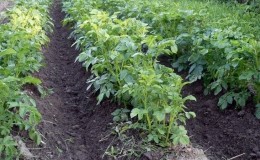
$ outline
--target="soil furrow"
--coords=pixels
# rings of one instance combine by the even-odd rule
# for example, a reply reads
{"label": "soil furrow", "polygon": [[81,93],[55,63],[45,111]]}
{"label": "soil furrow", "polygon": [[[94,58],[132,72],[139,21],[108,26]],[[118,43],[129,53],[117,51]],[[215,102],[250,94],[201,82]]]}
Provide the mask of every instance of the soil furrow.
{"label": "soil furrow", "polygon": [[38,149],[33,148],[31,150],[38,159],[85,160],[101,159],[101,156],[108,145],[109,142],[99,142],[99,140],[107,134],[107,124],[111,121],[111,117],[110,113],[114,110],[115,106],[108,101],[106,101],[101,105],[97,106],[96,98],[91,95],[91,92],[86,92],[87,85],[86,83],[88,74],[79,63],[74,63],[75,59],[78,54],[78,52],[71,46],[73,42],[67,38],[70,33],[68,28],[62,26],[62,21],[64,18],[64,14],[61,10],[61,0],[55,0],[53,6],[53,8],[51,12],[54,24],[54,31],[50,36],[50,43],[43,50],[45,61],[45,66],[35,75],[42,80],[44,87],[50,88],[55,92],[43,99],[35,94],[34,97],[38,103],[38,107],[43,117],[43,121],[40,125],[39,129],[44,138],[42,139],[46,144],[39,148],[35,145]]}

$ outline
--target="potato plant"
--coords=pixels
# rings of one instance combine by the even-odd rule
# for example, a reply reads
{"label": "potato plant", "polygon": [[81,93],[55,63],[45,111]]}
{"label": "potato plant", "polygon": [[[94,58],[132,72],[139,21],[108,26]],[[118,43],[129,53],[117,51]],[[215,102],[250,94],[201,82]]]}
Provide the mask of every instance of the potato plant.
{"label": "potato plant", "polygon": [[[169,1],[135,1],[134,3],[130,0],[121,1],[115,0],[108,0],[106,1],[97,1],[99,7],[111,13],[119,11],[118,18],[125,19],[132,17],[136,17],[146,23],[150,26],[149,32],[162,36],[164,38],[175,38],[179,49],[177,56],[174,55],[175,61],[172,66],[180,71],[188,69],[188,74],[187,78],[191,81],[196,81],[200,79],[204,79],[205,90],[204,94],[214,93],[214,95],[222,94],[217,105],[223,110],[232,104],[238,108],[244,107],[249,97],[253,94],[256,104],[256,117],[260,118],[260,112],[259,103],[260,99],[259,84],[259,77],[260,73],[259,66],[259,39],[258,34],[253,35],[247,33],[259,33],[259,25],[255,23],[259,17],[258,15],[248,11],[246,7],[242,5],[236,5],[241,10],[229,14],[239,17],[240,21],[226,18],[214,19],[221,22],[220,26],[218,22],[211,22],[210,15],[215,15],[212,12],[208,13],[209,7],[196,12],[189,9],[181,10],[177,7],[184,4],[186,2],[173,4]],[[170,11],[169,7],[176,8]],[[186,8],[191,8],[192,4]]]}
{"label": "potato plant", "polygon": [[[149,28],[147,24],[133,18],[119,19],[117,13],[110,14],[100,9],[98,1],[90,1],[70,0],[63,3],[63,7],[67,15],[64,24],[74,24],[74,30],[71,35],[76,39],[75,46],[83,52],[76,59],[84,64],[83,66],[90,69],[93,76],[88,80],[89,88],[93,86],[98,93],[98,103],[107,98],[114,96],[116,100],[127,106],[131,104],[132,108],[130,115],[134,122],[131,128],[137,128],[146,134],[146,140],[153,142],[161,146],[168,146],[174,144],[189,144],[189,138],[184,127],[186,119],[196,116],[191,112],[186,112],[184,104],[186,100],[196,100],[191,96],[183,98],[181,94],[181,90],[184,85],[182,78],[173,72],[173,70],[157,63],[156,58],[161,54],[166,54],[173,55],[177,53],[177,46],[173,38],[164,39],[159,36],[148,34]],[[126,113],[120,110],[115,113],[115,120],[124,119]],[[143,45],[148,46],[145,52]],[[79,10],[85,12],[78,13]]]}
{"label": "potato plant", "polygon": [[42,45],[49,41],[48,37],[46,35],[46,31],[51,31],[51,22],[48,13],[49,0],[36,1],[30,0],[19,0],[15,2],[15,6],[6,13],[9,22],[0,25],[0,91],[1,89],[0,98],[0,159],[12,159],[20,154],[17,150],[17,144],[13,138],[13,129],[17,127],[19,131],[26,131],[29,133],[29,137],[38,144],[41,142],[41,138],[35,126],[41,121],[41,116],[36,107],[35,101],[22,90],[23,85],[27,84],[40,85],[41,81],[39,79],[35,78],[30,75],[33,72],[38,71],[41,66],[42,55],[41,50]]}

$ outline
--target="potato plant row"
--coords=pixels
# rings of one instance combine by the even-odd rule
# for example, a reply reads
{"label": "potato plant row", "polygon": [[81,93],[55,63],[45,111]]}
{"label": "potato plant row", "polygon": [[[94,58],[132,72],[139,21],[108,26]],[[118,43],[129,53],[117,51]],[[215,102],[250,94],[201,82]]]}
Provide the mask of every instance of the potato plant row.
{"label": "potato plant row", "polygon": [[88,80],[89,88],[93,88],[98,94],[98,103],[107,98],[113,98],[125,106],[126,108],[116,110],[113,114],[115,121],[131,121],[127,128],[134,128],[139,130],[145,136],[145,140],[155,143],[161,146],[168,146],[174,144],[189,144],[189,138],[184,126],[186,119],[196,116],[193,112],[186,112],[185,101],[190,100],[196,100],[193,96],[182,97],[181,90],[185,84],[180,76],[174,73],[173,70],[157,63],[156,59],[161,54],[167,54],[172,55],[177,53],[177,46],[173,38],[168,38],[164,39],[159,36],[148,34],[149,28],[147,24],[133,18],[127,18],[123,20],[118,18],[118,13],[111,14],[99,8],[97,1],[93,0],[86,1],[78,0],[65,0],[63,4],[63,11],[67,14],[63,24],[72,25],[74,30],[71,35],[76,40],[75,45],[81,52],[77,59],[85,67],[91,71],[92,77]]}
{"label": "potato plant row", "polygon": [[[183,10],[178,8],[183,2],[172,3],[171,1],[141,0],[143,1],[123,0],[108,0],[106,1],[97,1],[95,2],[99,8],[107,11],[111,14],[118,11],[118,18],[123,19],[134,17],[146,23],[150,26],[149,32],[164,38],[175,38],[178,49],[178,53],[172,57],[176,60],[171,65],[179,71],[188,70],[188,74],[187,78],[191,81],[195,81],[203,79],[205,87],[204,94],[214,93],[214,95],[221,95],[219,99],[218,105],[221,109],[225,109],[230,105],[240,108],[245,106],[250,96],[254,96],[256,107],[255,116],[260,119],[260,47],[259,32],[260,34],[259,24],[253,23],[258,21],[260,17],[256,13],[252,12],[242,5],[236,7],[241,11],[234,16],[239,16],[238,23],[235,18],[229,19],[227,16],[221,19],[210,20],[207,16],[214,13],[208,13],[207,9],[194,11],[189,9]],[[221,25],[215,25],[216,21],[220,21]]]}
{"label": "potato plant row", "polygon": [[40,122],[41,116],[36,107],[35,101],[23,90],[23,86],[26,84],[40,85],[41,81],[38,79],[30,75],[42,66],[41,62],[43,58],[41,51],[41,47],[49,41],[48,37],[46,36],[46,32],[51,30],[52,25],[50,17],[49,18],[48,8],[50,4],[50,0],[43,0],[39,1],[31,0],[16,0],[13,8],[6,11],[6,23],[0,24],[0,159],[12,159],[20,155],[17,149],[18,143],[14,140],[14,136],[21,131],[25,131],[29,133],[29,137],[38,144],[41,142],[40,136],[36,129],[36,125]]}

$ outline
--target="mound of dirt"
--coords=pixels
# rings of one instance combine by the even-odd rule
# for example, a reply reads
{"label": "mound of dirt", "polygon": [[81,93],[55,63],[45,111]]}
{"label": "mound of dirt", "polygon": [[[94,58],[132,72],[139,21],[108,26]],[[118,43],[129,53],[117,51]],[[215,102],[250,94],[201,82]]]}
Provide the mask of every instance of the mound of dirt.
{"label": "mound of dirt", "polygon": [[230,106],[227,110],[222,111],[217,107],[218,99],[220,97],[212,95],[206,96],[203,93],[203,86],[202,82],[197,82],[185,88],[185,94],[192,94],[197,98],[197,102],[191,102],[187,104],[188,108],[195,112],[198,116],[196,118],[189,121],[187,125],[188,132],[191,136],[191,140],[193,143],[203,147],[203,149],[209,158],[213,160],[221,160],[221,159],[225,160],[229,158],[238,157],[234,160],[260,160],[260,120],[256,119],[254,115],[254,110],[255,108],[252,98],[248,103],[246,107],[242,110],[234,110],[235,106]]}

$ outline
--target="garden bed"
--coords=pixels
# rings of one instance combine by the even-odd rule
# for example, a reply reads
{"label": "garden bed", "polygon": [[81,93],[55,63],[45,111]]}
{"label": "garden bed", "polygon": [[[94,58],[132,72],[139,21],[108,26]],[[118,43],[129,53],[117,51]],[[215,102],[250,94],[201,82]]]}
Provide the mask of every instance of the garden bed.
{"label": "garden bed", "polygon": [[[29,85],[24,87],[26,92],[36,100],[37,107],[42,116],[42,121],[38,127],[42,140],[39,147],[33,143],[28,143],[28,148],[36,159],[44,159],[66,160],[75,159],[79,160],[108,159],[104,154],[116,136],[111,134],[112,130],[113,116],[110,114],[122,106],[111,100],[114,97],[106,98],[99,104],[97,99],[98,93],[88,89],[87,79],[90,78],[92,73],[87,68],[83,68],[81,63],[74,61],[81,52],[72,47],[74,41],[68,39],[72,31],[62,25],[65,15],[61,9],[61,0],[55,0],[52,5],[51,15],[54,23],[54,33],[49,35],[51,42],[42,49],[45,59],[45,66],[38,72],[33,75],[42,80],[42,86],[48,91],[44,98],[40,96],[42,95],[36,87]],[[200,148],[205,152],[208,158],[213,160],[244,159],[256,160],[260,159],[260,121],[255,118],[255,105],[251,96],[244,109],[235,110],[235,102],[223,111],[219,109],[218,102],[220,95],[215,95],[211,94],[206,96],[203,93],[204,89],[202,80],[200,80],[183,87],[183,96],[194,95],[198,101],[186,102],[187,109],[196,113],[196,118],[187,121],[187,130],[193,146]],[[172,61],[167,57],[162,58],[160,62],[169,67],[172,67]],[[9,5],[8,1],[0,2],[0,12],[6,9]],[[132,133],[135,138],[142,134],[148,135],[140,129]],[[160,159],[153,157],[148,157],[152,154],[144,154],[143,159]],[[185,79],[186,75],[182,73],[177,73],[180,75]],[[183,152],[192,152],[189,147]],[[22,132],[23,137],[29,137]],[[134,156],[129,159],[139,159]],[[200,159],[195,157],[190,159]],[[164,122],[165,125],[170,122]],[[156,144],[156,140],[152,144]]]}

